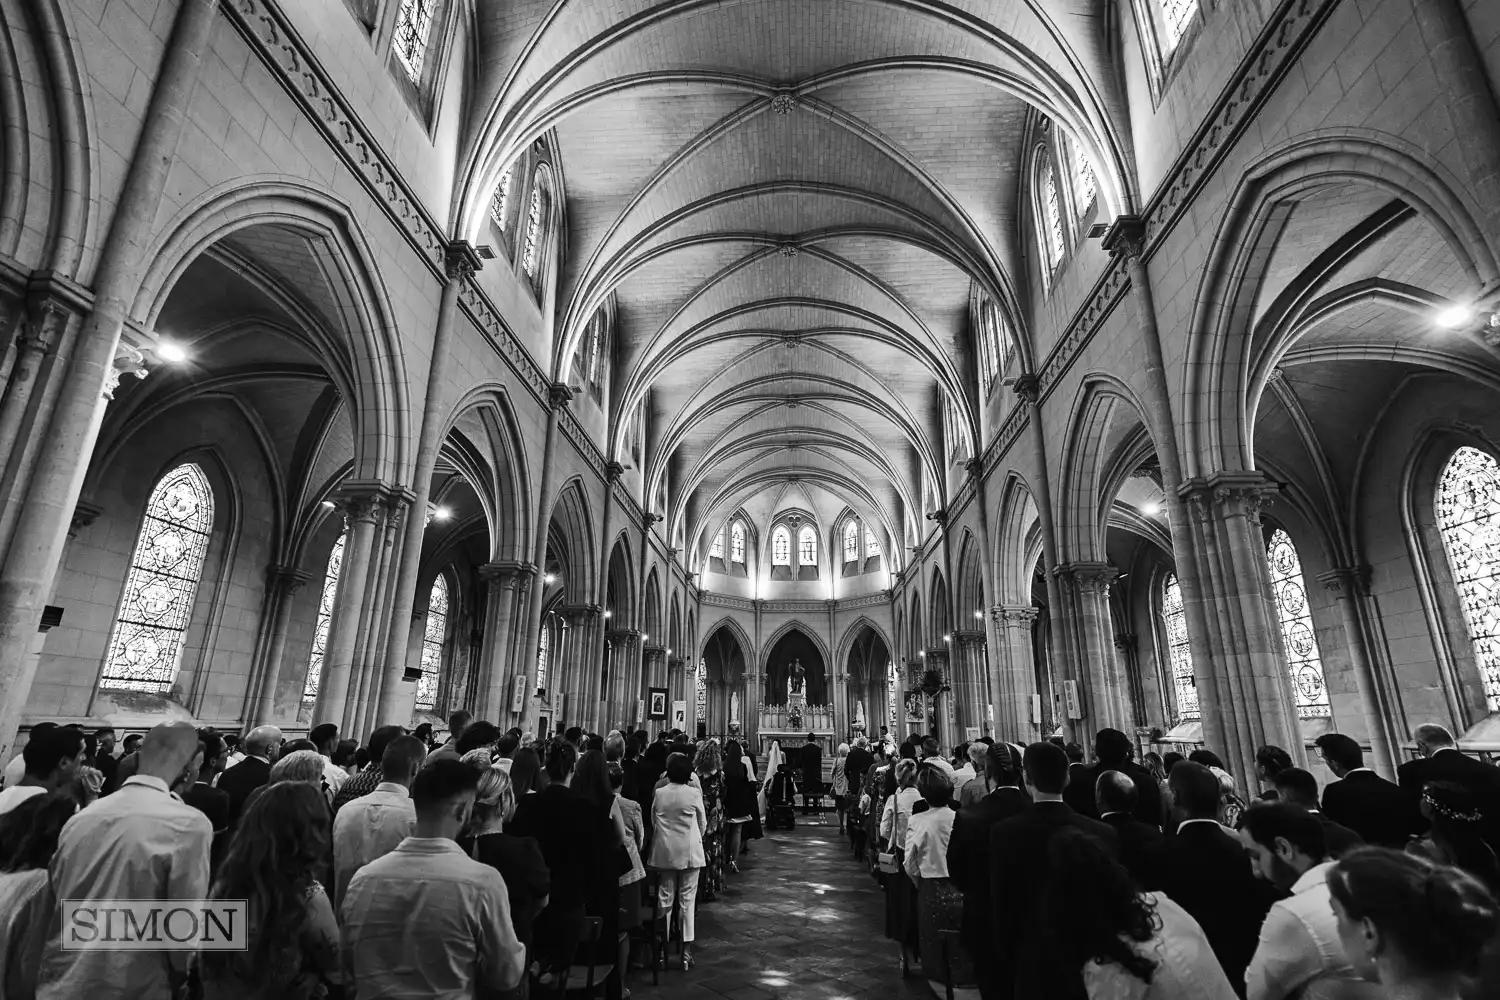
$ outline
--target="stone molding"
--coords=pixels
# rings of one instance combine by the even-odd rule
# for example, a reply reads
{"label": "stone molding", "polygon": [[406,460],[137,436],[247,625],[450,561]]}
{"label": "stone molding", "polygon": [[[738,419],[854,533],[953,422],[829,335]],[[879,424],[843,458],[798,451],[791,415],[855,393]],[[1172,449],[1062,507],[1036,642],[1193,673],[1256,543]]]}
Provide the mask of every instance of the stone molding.
{"label": "stone molding", "polygon": [[499,581],[502,586],[516,587],[521,579],[530,579],[535,573],[535,565],[528,562],[512,560],[500,560],[484,564],[478,570],[481,579],[492,582]]}
{"label": "stone molding", "polygon": [[1369,596],[1372,570],[1368,565],[1338,567],[1317,574],[1317,578],[1327,590],[1339,596],[1347,595],[1357,597]]}
{"label": "stone molding", "polygon": [[1179,485],[1178,493],[1187,503],[1191,516],[1200,523],[1228,514],[1242,514],[1253,524],[1259,524],[1262,509],[1272,503],[1282,487],[1257,470],[1256,471],[1219,472],[1207,477],[1194,477]]}
{"label": "stone molding", "polygon": [[1054,576],[1061,580],[1071,580],[1078,592],[1084,594],[1098,594],[1107,598],[1113,583],[1119,574],[1118,569],[1108,563],[1091,561],[1080,561],[1057,566],[1054,570]]}

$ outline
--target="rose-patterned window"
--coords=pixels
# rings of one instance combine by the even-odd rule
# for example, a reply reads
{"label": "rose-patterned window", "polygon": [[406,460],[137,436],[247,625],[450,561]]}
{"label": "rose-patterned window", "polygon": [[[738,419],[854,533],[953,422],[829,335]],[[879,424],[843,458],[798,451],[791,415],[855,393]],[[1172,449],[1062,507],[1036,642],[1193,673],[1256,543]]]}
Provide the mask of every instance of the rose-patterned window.
{"label": "rose-patterned window", "polygon": [[328,641],[340,573],[345,536],[341,534],[334,544],[329,557],[320,599],[310,660],[302,697],[303,706],[310,709],[315,706],[319,689],[319,683]]}
{"label": "rose-patterned window", "polygon": [[1200,718],[1199,702],[1187,631],[1185,610],[1179,584],[1174,574],[1165,579],[1162,597],[1162,617],[1166,635],[1168,655],[1176,696],[1179,721]]}
{"label": "rose-patterned window", "polygon": [[1268,547],[1268,561],[1278,617],[1288,658],[1289,668],[1299,718],[1326,718],[1332,714],[1308,604],[1300,561],[1289,535],[1278,528],[1272,535]]}
{"label": "rose-patterned window", "polygon": [[1490,712],[1500,711],[1500,465],[1492,455],[1471,447],[1461,447],[1451,456],[1440,477],[1436,497],[1436,518],[1458,593],[1488,708]]}
{"label": "rose-patterned window", "polygon": [[185,632],[189,624],[213,524],[214,508],[212,489],[201,467],[189,462],[168,472],[157,484],[150,495],[124,587],[123,597],[101,674],[101,688],[167,693],[176,680]]}
{"label": "rose-patterned window", "polygon": [[435,580],[430,592],[421,653],[421,677],[418,681],[414,708],[421,711],[430,711],[434,710],[439,678],[441,673],[447,630],[449,603],[448,586],[441,573]]}

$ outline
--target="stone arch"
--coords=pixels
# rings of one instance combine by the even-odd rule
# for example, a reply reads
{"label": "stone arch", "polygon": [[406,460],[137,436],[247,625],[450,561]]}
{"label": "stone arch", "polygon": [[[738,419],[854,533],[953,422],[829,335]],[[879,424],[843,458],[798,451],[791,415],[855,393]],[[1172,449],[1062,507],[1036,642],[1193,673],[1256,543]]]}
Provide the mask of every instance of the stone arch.
{"label": "stone arch", "polygon": [[810,652],[818,658],[818,671],[810,664],[803,661],[803,667],[807,670],[805,692],[808,705],[829,705],[832,693],[831,674],[835,667],[826,644],[807,624],[797,619],[781,625],[765,642],[762,672],[766,679],[765,703],[769,705],[786,705],[787,668],[792,659],[805,657]]}
{"label": "stone arch", "polygon": [[1105,373],[1092,372],[1083,379],[1068,427],[1062,468],[1063,496],[1067,498],[1058,517],[1059,561],[1103,561],[1104,537],[1111,503],[1128,470],[1155,450],[1145,412],[1136,397],[1122,381]]}
{"label": "stone arch", "polygon": [[958,620],[953,627],[965,630],[984,629],[983,616],[986,610],[986,596],[984,591],[980,561],[983,557],[977,539],[971,531],[965,529],[960,545],[958,567],[956,578],[955,603]]}
{"label": "stone arch", "polygon": [[610,551],[605,588],[605,612],[611,616],[613,629],[629,629],[635,621],[636,603],[632,572],[633,558],[630,541],[626,532],[621,529]]}
{"label": "stone arch", "polygon": [[[478,491],[486,498],[493,554],[496,560],[524,560],[534,549],[531,536],[536,519],[531,512],[532,482],[524,444],[507,388],[498,382],[473,387],[455,403],[439,437],[444,439],[467,418],[476,418],[483,428],[485,441],[490,453],[489,480]],[[587,533],[592,522],[585,494],[581,498],[583,505],[583,531]],[[564,484],[553,511],[563,504],[570,484]],[[594,549],[589,549],[588,559],[591,569]]]}
{"label": "stone arch", "polygon": [[[1254,321],[1254,297],[1270,261],[1274,235],[1298,197],[1329,184],[1350,183],[1382,191],[1412,207],[1439,233],[1475,291],[1500,281],[1500,266],[1479,222],[1484,209],[1474,204],[1468,191],[1425,153],[1396,137],[1384,133],[1340,131],[1337,135],[1322,133],[1300,136],[1264,154],[1245,170],[1215,236],[1197,293],[1181,387],[1189,409],[1184,415],[1184,476],[1189,478],[1219,471],[1255,468],[1251,439],[1254,407],[1265,385],[1251,383],[1257,330],[1265,325]],[[1301,290],[1303,299],[1323,286],[1314,282]]]}
{"label": "stone arch", "polygon": [[593,520],[581,477],[575,476],[564,483],[553,506],[549,531],[555,532],[566,549],[568,572],[563,582],[562,594],[568,603],[577,605],[590,604],[597,589],[597,571],[594,563],[597,544],[593,535]]}
{"label": "stone arch", "polygon": [[929,590],[929,612],[927,641],[929,646],[941,646],[943,642],[942,636],[953,627],[951,606],[949,602],[948,587],[943,573],[940,567],[935,567],[932,572]]}
{"label": "stone arch", "polygon": [[708,628],[703,631],[702,644],[699,648],[699,657],[707,659],[708,644],[715,634],[722,630],[726,631],[736,642],[744,659],[744,668],[747,672],[753,659],[754,647],[740,622],[732,616],[725,615]]}
{"label": "stone arch", "polygon": [[130,310],[130,319],[149,330],[187,266],[222,240],[259,227],[271,227],[305,241],[321,266],[337,278],[328,286],[337,313],[326,320],[344,325],[344,339],[323,337],[315,344],[337,386],[350,403],[355,425],[355,477],[397,483],[406,473],[411,457],[411,412],[400,335],[383,278],[350,206],[325,190],[278,176],[251,175],[214,187],[183,207],[140,253],[150,262]]}
{"label": "stone arch", "polygon": [[641,620],[641,629],[644,634],[644,641],[648,644],[665,645],[665,637],[662,631],[662,603],[658,570],[653,566],[648,574],[645,586]]}
{"label": "stone arch", "polygon": [[862,629],[869,628],[884,644],[893,659],[895,655],[895,648],[889,632],[876,621],[867,615],[861,615],[845,629],[838,645],[838,658],[836,662],[841,664],[847,661],[851,648]]}
{"label": "stone arch", "polygon": [[1031,584],[1040,548],[1039,512],[1028,484],[1019,473],[1011,472],[1001,486],[999,512],[995,522],[997,551],[995,555],[999,593],[994,597],[998,604],[1027,605],[1031,604]]}

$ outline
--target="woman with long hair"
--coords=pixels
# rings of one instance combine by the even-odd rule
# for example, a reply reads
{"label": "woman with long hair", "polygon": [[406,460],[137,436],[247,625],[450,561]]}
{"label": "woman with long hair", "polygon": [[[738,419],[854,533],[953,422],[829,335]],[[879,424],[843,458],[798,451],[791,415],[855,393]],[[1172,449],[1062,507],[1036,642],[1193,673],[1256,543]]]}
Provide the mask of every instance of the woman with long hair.
{"label": "woman with long hair", "polygon": [[1078,829],[1067,826],[1052,836],[1044,862],[1048,873],[1037,916],[1035,941],[1019,950],[1015,971],[1016,996],[1043,996],[1063,1000],[1236,1000],[1235,992],[1197,921],[1171,899],[1160,893],[1138,893],[1130,875],[1097,839]]}
{"label": "woman with long hair", "polygon": [[700,746],[694,759],[694,769],[702,795],[707,823],[703,838],[705,862],[699,885],[699,900],[706,902],[713,901],[717,893],[723,887],[725,804],[725,789],[722,754],[716,740],[707,740]]}
{"label": "woman with long hair", "polygon": [[536,751],[528,746],[515,751],[510,771],[514,794],[518,797],[540,791],[546,784],[540,759]]}
{"label": "woman with long hair", "polygon": [[1500,927],[1500,906],[1491,892],[1469,873],[1421,857],[1376,847],[1351,849],[1328,871],[1327,880],[1342,947],[1356,974],[1368,981],[1381,983],[1389,997],[1457,1000],[1462,997],[1494,997],[1493,983],[1474,984],[1487,955],[1493,956]]}
{"label": "woman with long hair", "polygon": [[737,861],[748,825],[752,823],[757,806],[754,776],[738,742],[730,739],[725,747],[724,758],[725,866],[728,872],[739,873]]}
{"label": "woman with long hair", "polygon": [[1500,891],[1500,866],[1492,849],[1483,837],[1483,817],[1476,799],[1466,787],[1451,781],[1430,781],[1424,786],[1419,811],[1432,824],[1427,835],[1410,843],[1406,851],[1428,858],[1437,863],[1461,868],[1480,880],[1491,892]]}
{"label": "woman with long hair", "polygon": [[[503,829],[515,813],[516,800],[510,776],[502,768],[487,766],[482,771],[469,826],[470,835],[459,842],[472,857],[498,871],[505,882],[513,927],[518,938],[527,950],[529,965],[535,919],[546,906],[550,889],[550,873],[536,838],[507,834]],[[528,994],[528,977],[523,976],[521,983],[508,996],[522,998]]]}
{"label": "woman with long hair", "polygon": [[302,780],[285,780],[268,786],[246,806],[209,894],[213,900],[248,900],[248,948],[244,951],[205,951],[199,954],[198,965],[206,1000],[307,1000],[325,995],[327,986],[340,983],[339,930],[330,901],[316,876],[328,853],[330,840],[329,809],[318,785]]}
{"label": "woman with long hair", "polygon": [[55,904],[49,888],[49,868],[62,827],[80,808],[74,791],[65,788],[29,797],[0,818],[0,998],[31,998],[35,995],[37,975],[48,930],[50,914]]}

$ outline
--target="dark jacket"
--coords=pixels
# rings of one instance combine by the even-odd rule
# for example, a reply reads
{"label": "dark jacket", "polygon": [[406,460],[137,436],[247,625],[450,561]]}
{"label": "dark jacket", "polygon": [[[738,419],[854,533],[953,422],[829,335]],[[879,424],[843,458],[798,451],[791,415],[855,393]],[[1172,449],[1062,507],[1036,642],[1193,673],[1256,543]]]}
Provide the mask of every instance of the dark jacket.
{"label": "dark jacket", "polygon": [[868,749],[857,746],[851,749],[845,760],[844,769],[851,795],[855,795],[864,776],[872,765],[874,759],[873,755]]}
{"label": "dark jacket", "polygon": [[268,782],[271,765],[267,761],[254,757],[247,757],[239,763],[225,770],[219,777],[218,788],[229,796],[229,825],[234,826],[237,822],[251,793]]}
{"label": "dark jacket", "polygon": [[1355,831],[1333,820],[1319,811],[1317,814],[1323,828],[1327,853],[1333,859],[1339,859],[1350,850],[1365,845],[1365,840]]}
{"label": "dark jacket", "polygon": [[1114,830],[1100,821],[1080,815],[1063,802],[1039,801],[1022,813],[997,824],[990,831],[991,950],[996,959],[999,981],[1011,981],[1016,999],[1072,997],[1082,990],[1081,976],[1076,983],[1057,983],[1040,961],[1048,952],[1039,939],[1043,929],[1033,909],[1046,891],[1049,872],[1046,861],[1050,839],[1061,829],[1076,828],[1097,839],[1118,859],[1118,839]]}
{"label": "dark jacket", "polygon": [[1030,806],[1030,801],[1019,788],[1001,786],[974,803],[959,810],[955,817],[946,856],[950,879],[963,895],[961,940],[972,956],[981,956],[991,937],[992,906],[989,877],[989,840],[992,827],[1022,813]]}
{"label": "dark jacket", "polygon": [[216,788],[202,781],[196,783],[181,796],[184,802],[204,813],[211,821],[215,835],[221,834],[228,828],[231,804],[230,795],[221,788]]}
{"label": "dark jacket", "polygon": [[1245,972],[1257,946],[1260,928],[1273,902],[1282,895],[1269,883],[1255,876],[1242,843],[1215,822],[1189,822],[1167,840],[1164,892],[1197,920],[1231,984],[1243,997]]}
{"label": "dark jacket", "polygon": [[1385,779],[1371,770],[1361,769],[1345,775],[1342,779],[1326,785],[1322,793],[1321,810],[1328,818],[1353,830],[1369,844],[1402,850],[1411,836],[1418,832],[1421,821],[1409,796],[1395,783]]}
{"label": "dark jacket", "polygon": [[[1451,781],[1467,788],[1475,798],[1483,819],[1486,841],[1500,855],[1500,769],[1468,756],[1457,750],[1443,749],[1428,758],[1405,762],[1398,770],[1398,784],[1407,796],[1410,810],[1418,810],[1423,790],[1427,782],[1437,780]],[[1427,822],[1421,821],[1421,829],[1426,830]]]}
{"label": "dark jacket", "polygon": [[1099,762],[1070,774],[1070,782],[1064,792],[1064,801],[1080,814],[1095,819],[1099,818],[1095,797],[1095,788],[1100,775],[1109,770],[1119,771],[1129,776],[1137,790],[1137,803],[1133,813],[1134,817],[1144,823],[1159,828],[1162,815],[1161,790],[1154,777],[1147,770],[1128,760],[1109,764]]}
{"label": "dark jacket", "polygon": [[595,901],[602,883],[616,876],[614,872],[614,829],[607,816],[580,794],[560,783],[552,783],[540,792],[521,796],[514,817],[505,832],[515,837],[532,837],[539,844],[550,876],[550,908],[565,910]]}
{"label": "dark jacket", "polygon": [[1115,829],[1120,845],[1120,861],[1130,873],[1142,891],[1161,890],[1165,877],[1165,865],[1166,839],[1157,828],[1125,813],[1111,813],[1100,820]]}

